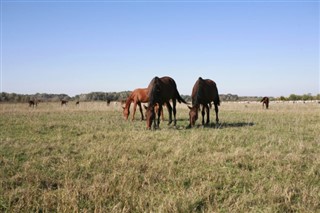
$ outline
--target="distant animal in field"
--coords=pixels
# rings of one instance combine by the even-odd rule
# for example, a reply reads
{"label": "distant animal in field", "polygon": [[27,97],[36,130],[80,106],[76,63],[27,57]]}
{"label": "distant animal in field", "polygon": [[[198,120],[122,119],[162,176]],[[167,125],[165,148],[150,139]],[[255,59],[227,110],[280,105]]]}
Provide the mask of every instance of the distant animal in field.
{"label": "distant animal in field", "polygon": [[29,102],[29,107],[34,107],[32,108],[37,107],[38,103],[38,101],[36,100],[29,100],[28,104]]}
{"label": "distant animal in field", "polygon": [[[155,76],[151,81],[148,86],[148,92],[149,100],[147,109],[146,116],[147,129],[150,129],[153,123],[154,129],[159,127],[160,121],[160,117],[162,110],[163,104],[166,104],[169,114],[169,121],[168,125],[172,123],[172,111],[174,118],[174,126],[176,126],[176,101],[181,102],[188,104],[180,95],[177,89],[177,86],[174,80],[170,77],[166,76],[161,78]],[[159,106],[157,121],[156,122],[156,118],[155,107],[157,103]],[[173,107],[169,104],[171,99]]]}
{"label": "distant animal in field", "polygon": [[137,105],[139,106],[139,108],[141,115],[141,120],[144,120],[144,117],[142,109],[141,103],[147,103],[149,100],[148,93],[148,89],[146,88],[138,88],[134,90],[130,93],[130,94],[126,100],[125,105],[123,108],[123,115],[126,120],[127,120],[130,114],[130,106],[132,102],[134,103],[133,107],[132,120],[133,122],[135,114]]}
{"label": "distant animal in field", "polygon": [[68,102],[67,100],[61,100],[61,106],[65,105],[66,106]]}
{"label": "distant animal in field", "polygon": [[76,106],[78,106],[80,102],[78,101],[76,101]]}
{"label": "distant animal in field", "polygon": [[111,100],[109,99],[107,99],[107,106],[109,106],[111,102]]}
{"label": "distant animal in field", "polygon": [[209,79],[202,79],[200,76],[199,78],[195,83],[193,87],[191,98],[192,98],[192,107],[188,106],[190,110],[189,113],[189,127],[190,127],[194,126],[196,121],[198,118],[198,110],[199,112],[201,105],[202,107],[202,125],[204,125],[204,117],[206,113],[207,115],[206,125],[210,123],[210,114],[211,102],[213,102],[215,109],[216,119],[216,123],[219,123],[218,112],[219,111],[218,107],[220,104],[220,100],[218,90],[215,82]]}
{"label": "distant animal in field", "polygon": [[261,101],[259,102],[262,102],[262,105],[263,109],[265,105],[266,109],[270,108],[269,107],[269,98],[267,97],[263,97]]}

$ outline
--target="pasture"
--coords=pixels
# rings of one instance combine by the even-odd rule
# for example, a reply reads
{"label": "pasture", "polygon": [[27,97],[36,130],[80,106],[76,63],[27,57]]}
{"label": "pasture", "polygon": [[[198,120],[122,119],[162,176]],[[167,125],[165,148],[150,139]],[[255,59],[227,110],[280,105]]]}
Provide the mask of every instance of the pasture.
{"label": "pasture", "polygon": [[[0,212],[320,212],[320,105],[316,103],[299,104],[271,102],[268,110],[262,109],[261,103],[230,103],[222,102],[219,108],[220,127],[200,127],[201,115],[197,121],[194,129],[184,129],[189,123],[187,105],[177,105],[177,129],[167,125],[167,120],[160,123],[160,130],[154,131],[146,130],[146,121],[141,122],[138,110],[135,122],[123,120],[121,105],[112,103],[108,106],[105,102],[81,102],[78,107],[72,101],[66,106],[61,107],[60,103],[40,103],[37,108],[30,107],[26,104],[0,104]],[[211,109],[211,122],[215,121],[214,109]],[[165,107],[164,117],[168,120],[168,114]]]}

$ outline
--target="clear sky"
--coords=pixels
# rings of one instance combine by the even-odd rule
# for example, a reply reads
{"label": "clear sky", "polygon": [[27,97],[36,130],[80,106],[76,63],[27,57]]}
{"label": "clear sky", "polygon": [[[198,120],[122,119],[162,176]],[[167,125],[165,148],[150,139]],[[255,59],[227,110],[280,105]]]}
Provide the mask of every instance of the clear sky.
{"label": "clear sky", "polygon": [[77,94],[99,91],[106,92],[117,92],[146,87],[154,76],[170,76],[176,81],[180,94],[190,95],[193,86],[198,77],[209,78],[216,82],[220,94],[233,94],[253,96],[288,96],[293,93],[300,95],[310,93],[314,95],[320,93],[319,58],[319,1],[160,1],[123,1],[21,0],[1,0],[1,91],[26,94],[43,93],[63,93],[73,96]]}

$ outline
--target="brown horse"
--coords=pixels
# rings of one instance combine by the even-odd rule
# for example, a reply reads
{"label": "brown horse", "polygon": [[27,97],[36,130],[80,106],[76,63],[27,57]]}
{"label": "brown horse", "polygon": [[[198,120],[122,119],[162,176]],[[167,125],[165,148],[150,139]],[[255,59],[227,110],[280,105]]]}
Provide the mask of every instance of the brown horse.
{"label": "brown horse", "polygon": [[206,124],[209,124],[210,120],[210,116],[209,112],[210,112],[209,106],[211,109],[211,102],[215,103],[214,104],[216,116],[216,120],[217,124],[219,122],[218,113],[218,107],[220,104],[220,100],[217,87],[215,82],[209,79],[202,79],[200,76],[199,78],[195,83],[193,88],[191,97],[192,99],[192,107],[189,107],[190,110],[189,115],[189,120],[190,122],[189,127],[190,127],[194,126],[196,121],[198,118],[198,112],[200,108],[201,104],[202,106],[202,125],[204,125],[204,120],[205,110],[207,114],[207,119]]}
{"label": "brown horse", "polygon": [[[139,108],[141,115],[141,120],[144,120],[144,116],[142,110],[141,103],[147,103],[149,100],[148,93],[148,89],[146,88],[139,88],[137,89],[136,89],[132,92],[131,93],[125,102],[125,107],[121,107],[123,108],[123,114],[125,119],[127,120],[130,114],[130,106],[132,102],[134,103],[134,107],[132,116],[132,120],[133,122],[134,118],[136,110],[137,104],[139,107]],[[163,121],[163,112],[161,112],[162,118]],[[156,113],[158,108],[156,106]],[[147,108],[146,106],[143,107]]]}
{"label": "brown horse", "polygon": [[[166,104],[169,114],[169,121],[168,125],[172,123],[172,110],[174,117],[174,127],[176,124],[176,101],[178,100],[179,103],[183,102],[183,103],[187,104],[185,100],[181,98],[179,93],[175,82],[172,78],[168,77],[164,77],[160,78],[158,77],[154,77],[149,84],[148,88],[149,94],[148,93],[149,99],[146,115],[147,125],[147,129],[151,129],[152,122],[154,122],[154,128],[159,127],[160,121],[160,117],[162,110],[163,104]],[[156,104],[159,104],[158,117],[157,124],[156,121],[156,117],[155,108]],[[172,99],[173,109],[170,104],[170,100]]]}
{"label": "brown horse", "polygon": [[29,102],[29,107],[32,107],[30,106],[34,107],[32,108],[37,107],[38,103],[38,101],[36,100],[29,100],[28,104]]}
{"label": "brown horse", "polygon": [[127,99],[125,105],[125,107],[123,107],[123,114],[125,119],[127,120],[130,114],[130,106],[133,101],[134,104],[132,116],[132,120],[133,122],[134,118],[136,110],[137,104],[139,107],[139,108],[141,115],[141,120],[144,120],[143,112],[142,110],[141,103],[147,103],[149,100],[148,93],[148,89],[146,88],[140,88],[136,89],[132,92],[131,93]]}
{"label": "brown horse", "polygon": [[263,97],[263,98],[260,102],[264,103],[262,105],[263,109],[265,104],[267,110],[269,107],[269,98],[267,97]]}
{"label": "brown horse", "polygon": [[66,106],[68,102],[67,100],[61,100],[61,106],[65,105]]}
{"label": "brown horse", "polygon": [[[154,108],[156,115],[158,112],[159,108],[159,104],[156,104]],[[163,108],[162,106],[161,116],[161,120],[164,121]],[[145,115],[147,118],[146,114],[148,107],[144,105],[143,105],[145,109]],[[165,106],[166,106],[166,104],[162,105]]]}

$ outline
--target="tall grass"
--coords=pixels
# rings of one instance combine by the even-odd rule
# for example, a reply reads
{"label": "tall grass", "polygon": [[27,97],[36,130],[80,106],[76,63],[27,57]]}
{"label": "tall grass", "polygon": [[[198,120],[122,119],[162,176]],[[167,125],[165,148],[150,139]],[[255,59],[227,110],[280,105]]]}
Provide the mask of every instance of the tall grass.
{"label": "tall grass", "polygon": [[[185,105],[178,106],[178,128],[167,126],[165,121],[160,124],[160,130],[147,132],[145,122],[139,121],[140,116],[137,112],[135,122],[123,120],[120,105],[93,102],[81,104],[77,107],[72,102],[66,107],[62,107],[57,103],[41,103],[36,109],[30,108],[25,104],[1,104],[0,131],[0,212],[320,212],[320,107],[316,104],[280,104],[271,103],[270,110],[263,110],[259,103],[222,103],[220,110],[220,126],[198,127],[191,129],[184,129],[188,124],[188,111]],[[211,120],[215,120],[212,113]]]}

